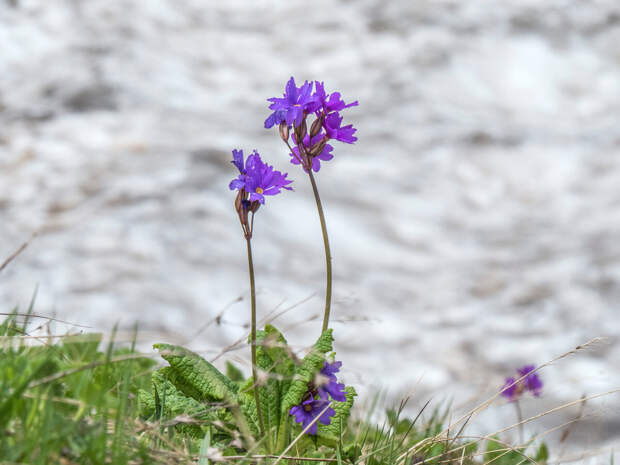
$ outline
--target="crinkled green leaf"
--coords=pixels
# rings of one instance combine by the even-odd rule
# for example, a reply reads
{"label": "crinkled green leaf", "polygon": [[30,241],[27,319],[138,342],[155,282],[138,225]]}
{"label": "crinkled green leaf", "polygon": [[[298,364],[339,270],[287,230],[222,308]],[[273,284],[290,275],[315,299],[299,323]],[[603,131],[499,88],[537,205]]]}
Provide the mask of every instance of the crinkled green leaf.
{"label": "crinkled green leaf", "polygon": [[226,375],[231,381],[236,382],[243,382],[245,379],[245,377],[240,369],[230,362],[228,360],[226,363]]}
{"label": "crinkled green leaf", "polygon": [[[178,390],[172,382],[166,378],[165,373],[161,369],[152,373],[152,394],[142,390],[139,393],[139,398],[141,414],[146,417],[150,417],[157,414],[161,419],[168,420],[176,419],[180,422],[174,426],[178,431],[184,433],[189,434],[194,437],[200,437],[204,434],[199,424],[195,424],[184,420],[186,418],[197,421],[201,423],[209,423],[218,419],[216,411],[190,397],[188,397]],[[160,411],[156,412],[158,405]]]}
{"label": "crinkled green leaf", "polygon": [[198,420],[208,420],[212,421],[216,420],[215,409],[211,406],[202,403],[186,395],[177,389],[175,385],[166,377],[167,371],[159,370],[152,373],[153,389],[157,391],[162,403],[162,416],[165,418],[173,418],[179,415],[187,415]]}
{"label": "crinkled green leaf", "polygon": [[325,361],[325,353],[332,351],[332,346],[333,338],[331,329],[327,329],[319,338],[309,353],[305,356],[300,365],[296,367],[294,375],[289,388],[284,395],[282,399],[281,410],[281,415],[288,415],[291,408],[295,405],[300,403],[303,395],[306,391],[309,383],[321,369]]}
{"label": "crinkled green leaf", "polygon": [[160,369],[156,371],[159,373],[174,385],[177,389],[187,397],[190,397],[198,401],[204,400],[204,397],[201,392],[194,388],[192,385],[188,384],[178,371],[171,366],[167,366]]}
{"label": "crinkled green leaf", "polygon": [[155,402],[154,395],[150,392],[143,389],[138,390],[138,396],[139,408],[140,416],[146,418],[152,417],[155,413]]}
{"label": "crinkled green leaf", "polygon": [[269,324],[265,326],[265,338],[263,346],[266,352],[273,361],[274,365],[273,371],[280,376],[281,380],[280,387],[282,393],[287,392],[295,370],[294,355],[293,351],[288,346],[287,341],[277,328]]}
{"label": "crinkled green leaf", "polygon": [[182,382],[185,386],[184,390],[196,392],[201,396],[199,400],[206,401],[224,401],[229,402],[234,400],[236,396],[237,386],[206,360],[198,355],[182,347],[166,344],[156,344],[152,347],[160,351],[161,356],[168,362],[178,376],[176,382]]}
{"label": "crinkled green leaf", "polygon": [[259,430],[258,423],[258,417],[255,400],[253,394],[253,390],[252,386],[253,381],[251,377],[238,389],[237,400],[241,411],[250,429],[253,434],[258,434]]}
{"label": "crinkled green leaf", "polygon": [[264,331],[257,331],[257,348],[256,352],[257,364],[257,368],[260,374],[259,379],[259,390],[258,388],[259,401],[264,424],[266,431],[271,431],[278,429],[280,418],[281,382],[277,379],[278,375],[275,370],[275,361],[269,356],[267,344],[272,344],[269,340],[269,335]]}
{"label": "crinkled green leaf", "polygon": [[345,386],[346,398],[345,402],[332,401],[331,407],[336,411],[336,414],[332,417],[329,425],[319,424],[318,431],[319,438],[328,442],[337,441],[340,437],[341,432],[347,425],[350,412],[354,402],[354,398],[358,395],[352,386]]}

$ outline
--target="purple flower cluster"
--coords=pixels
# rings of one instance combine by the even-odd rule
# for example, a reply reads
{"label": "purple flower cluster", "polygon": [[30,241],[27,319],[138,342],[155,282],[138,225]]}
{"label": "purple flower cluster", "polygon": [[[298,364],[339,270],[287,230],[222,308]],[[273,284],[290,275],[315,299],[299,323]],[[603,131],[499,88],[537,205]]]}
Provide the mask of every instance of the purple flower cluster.
{"label": "purple flower cluster", "polygon": [[318,415],[318,420],[310,427],[307,433],[313,435],[317,434],[319,422],[325,425],[329,425],[331,421],[331,417],[335,415],[335,410],[329,406],[331,402],[330,397],[333,401],[346,402],[346,392],[343,391],[345,385],[338,382],[335,373],[337,373],[342,365],[339,361],[332,363],[325,362],[320,374],[315,381],[310,383],[301,403],[291,408],[289,414],[295,416],[296,423],[301,423],[304,429],[314,421]]}
{"label": "purple flower cluster", "polygon": [[[501,395],[505,397],[510,401],[518,400],[525,392],[530,392],[536,397],[540,396],[543,385],[542,381],[535,372],[535,365],[527,365],[517,370],[519,376],[515,377],[508,377],[505,379],[505,383],[502,389]],[[516,380],[523,377],[525,377],[517,383]]]}
{"label": "purple flower cluster", "polygon": [[255,149],[244,163],[244,156],[242,150],[233,150],[233,159],[232,163],[237,167],[240,173],[236,179],[232,180],[228,187],[232,190],[245,190],[249,195],[249,202],[253,202],[257,201],[261,204],[265,203],[265,195],[275,195],[281,192],[281,189],[293,190],[291,187],[286,187],[293,181],[286,179],[287,173],[283,174],[261,160],[260,155]]}
{"label": "purple flower cluster", "polygon": [[259,209],[260,205],[265,203],[265,195],[277,195],[282,189],[293,190],[288,185],[293,181],[286,179],[287,173],[283,174],[261,160],[260,154],[255,150],[245,161],[243,150],[233,150],[233,163],[239,171],[239,176],[231,181],[229,185],[230,190],[237,190],[238,194],[235,200],[235,205],[245,237],[249,240],[252,236],[253,222],[248,221],[248,212],[254,213]]}
{"label": "purple flower cluster", "polygon": [[[271,102],[269,108],[274,111],[265,121],[264,127],[269,128],[279,124],[281,137],[289,146],[290,150],[291,162],[295,164],[301,164],[306,171],[312,170],[318,172],[320,168],[320,161],[327,161],[333,158],[332,152],[333,148],[327,141],[336,140],[347,143],[354,143],[357,139],[354,135],[356,129],[351,125],[342,126],[343,118],[339,112],[347,108],[358,105],[357,101],[348,104],[343,101],[339,92],[326,93],[323,83],[318,81],[310,82],[306,81],[301,87],[297,87],[292,76],[287,84],[282,98],[271,98],[267,100]],[[308,131],[307,116],[313,114],[315,118]],[[290,147],[289,140],[291,125],[293,129],[292,140],[294,146]]]}

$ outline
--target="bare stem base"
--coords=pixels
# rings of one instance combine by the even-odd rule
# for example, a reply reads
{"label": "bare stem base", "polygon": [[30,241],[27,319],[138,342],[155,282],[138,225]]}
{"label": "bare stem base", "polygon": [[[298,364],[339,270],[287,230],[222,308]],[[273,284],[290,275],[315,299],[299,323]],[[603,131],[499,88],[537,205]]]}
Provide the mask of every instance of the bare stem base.
{"label": "bare stem base", "polygon": [[252,365],[253,387],[254,395],[261,434],[264,438],[265,433],[262,412],[260,408],[257,376],[256,337],[256,303],[255,286],[253,262],[252,256],[251,241],[250,237],[246,237],[248,258],[251,298],[251,353]]}
{"label": "bare stem base", "polygon": [[332,289],[332,274],[331,255],[326,223],[317,185],[311,170],[309,170],[308,173],[312,186],[315,199],[320,220],[323,238],[325,252],[326,266],[326,294],[324,316],[322,329],[322,333],[328,329],[331,305]]}

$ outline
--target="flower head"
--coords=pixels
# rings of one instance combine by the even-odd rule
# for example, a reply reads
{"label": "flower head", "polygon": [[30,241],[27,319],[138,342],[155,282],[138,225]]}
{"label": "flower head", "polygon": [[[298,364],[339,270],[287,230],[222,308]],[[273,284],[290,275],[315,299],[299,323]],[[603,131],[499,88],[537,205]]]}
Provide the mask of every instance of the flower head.
{"label": "flower head", "polygon": [[315,399],[311,398],[293,407],[289,411],[290,415],[294,415],[296,423],[301,423],[304,429],[318,417],[318,420],[309,429],[306,433],[313,435],[317,435],[318,422],[320,422],[325,425],[329,425],[331,421],[330,417],[334,416],[336,412],[333,408],[328,407],[329,401],[322,399]]}
{"label": "flower head", "polygon": [[298,127],[307,113],[315,111],[318,107],[317,98],[312,93],[313,83],[307,81],[300,87],[298,88],[293,77],[291,77],[287,84],[282,98],[270,98],[267,100],[273,103],[268,107],[274,111],[266,120],[264,124],[265,128],[270,128],[274,125],[284,122],[289,126],[294,123]]}
{"label": "flower head", "polygon": [[249,194],[249,203],[257,201],[261,204],[265,203],[265,195],[275,195],[281,192],[281,189],[293,190],[288,185],[293,181],[286,179],[287,173],[283,174],[261,160],[260,154],[255,150],[247,159],[244,163],[242,150],[233,150],[233,159],[232,163],[239,169],[240,175],[229,183],[230,190],[243,190]]}
{"label": "flower head", "polygon": [[525,376],[527,377],[522,380],[525,386],[525,390],[529,391],[536,397],[540,396],[543,384],[541,380],[538,375],[534,373],[535,369],[535,365],[527,365],[522,368],[518,370],[520,377]]}
{"label": "flower head", "polygon": [[[280,138],[291,148],[292,163],[301,164],[306,172],[319,171],[321,161],[331,160],[333,147],[327,143],[330,139],[352,144],[358,140],[354,135],[357,130],[350,124],[344,126],[341,112],[346,109],[358,105],[358,100],[347,104],[341,97],[340,92],[326,93],[324,83],[318,81],[310,82],[306,81],[300,88],[296,86],[294,78],[292,76],[286,85],[286,89],[282,98],[271,98],[267,100],[271,102],[269,108],[273,111],[265,121],[265,128],[270,128],[275,125],[279,125]],[[289,137],[292,132],[294,147],[289,143]],[[314,116],[314,122],[307,121],[309,115]],[[315,91],[311,93],[314,85]],[[293,131],[289,130],[294,125]]]}
{"label": "flower head", "polygon": [[[505,397],[510,401],[518,400],[524,393],[528,391],[537,397],[540,396],[543,384],[538,375],[534,373],[535,369],[535,365],[527,365],[517,370],[519,377],[507,377],[501,391],[501,395]],[[517,379],[521,378],[525,377],[517,382]]]}

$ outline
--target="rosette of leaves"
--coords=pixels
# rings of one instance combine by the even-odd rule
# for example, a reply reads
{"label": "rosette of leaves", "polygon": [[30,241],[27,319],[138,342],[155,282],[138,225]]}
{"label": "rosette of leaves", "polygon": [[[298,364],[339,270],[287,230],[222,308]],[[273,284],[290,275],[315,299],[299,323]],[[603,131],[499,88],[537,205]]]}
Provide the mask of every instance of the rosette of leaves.
{"label": "rosette of leaves", "polygon": [[[142,416],[174,427],[177,432],[197,438],[203,437],[211,425],[213,433],[213,443],[225,448],[233,444],[239,449],[276,453],[283,451],[299,432],[293,426],[289,412],[293,406],[300,403],[310,383],[323,366],[327,356],[332,350],[333,337],[331,329],[326,330],[303,359],[297,359],[283,335],[273,326],[267,325],[264,330],[257,332],[257,381],[251,377],[244,380],[241,372],[229,363],[226,376],[198,354],[182,347],[166,344],[155,344],[154,347],[170,365],[153,372],[151,392],[141,390],[139,396]],[[322,445],[334,445],[347,422],[356,391],[351,387],[347,387],[347,402],[332,402],[336,413],[329,425],[320,425],[317,436],[311,440],[300,440],[301,452]],[[264,424],[265,436],[261,435],[253,389],[255,381],[259,387],[259,402]]]}

